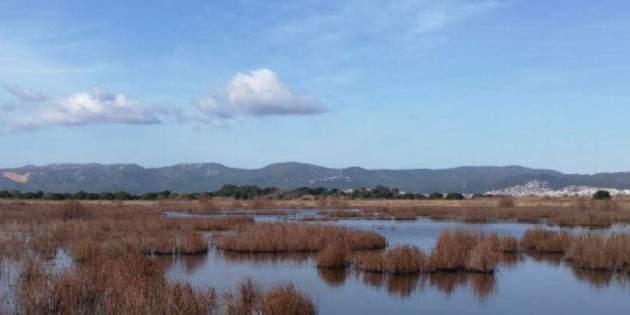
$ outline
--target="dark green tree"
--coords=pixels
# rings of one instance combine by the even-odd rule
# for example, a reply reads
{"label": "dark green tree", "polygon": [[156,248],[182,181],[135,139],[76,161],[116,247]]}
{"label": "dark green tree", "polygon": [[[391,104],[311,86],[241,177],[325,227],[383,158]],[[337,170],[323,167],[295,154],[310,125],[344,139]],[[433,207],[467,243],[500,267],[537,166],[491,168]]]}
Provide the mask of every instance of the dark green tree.
{"label": "dark green tree", "polygon": [[444,199],[451,200],[461,200],[465,199],[464,195],[460,193],[454,192],[448,192],[444,198]]}
{"label": "dark green tree", "polygon": [[611,196],[609,192],[605,190],[599,190],[595,192],[592,197],[595,200],[606,200],[611,199]]}

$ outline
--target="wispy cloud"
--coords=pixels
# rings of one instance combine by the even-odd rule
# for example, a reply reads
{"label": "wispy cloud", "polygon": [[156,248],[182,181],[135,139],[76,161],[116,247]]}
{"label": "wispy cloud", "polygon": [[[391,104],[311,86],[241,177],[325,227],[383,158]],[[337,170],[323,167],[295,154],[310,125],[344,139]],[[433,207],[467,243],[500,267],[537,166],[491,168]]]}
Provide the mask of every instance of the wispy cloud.
{"label": "wispy cloud", "polygon": [[275,24],[271,31],[272,37],[276,40],[299,40],[307,45],[342,43],[362,44],[368,46],[380,43],[387,44],[426,45],[431,36],[458,22],[470,17],[494,10],[505,3],[501,0],[421,0],[389,1],[385,0],[365,1],[358,0],[338,2],[332,7],[314,12],[306,12]]}
{"label": "wispy cloud", "polygon": [[1,85],[11,94],[16,97],[23,101],[28,102],[37,102],[46,100],[47,98],[45,95],[39,92],[32,89],[6,84]]}
{"label": "wispy cloud", "polygon": [[295,94],[287,85],[280,81],[276,73],[265,68],[236,74],[219,95],[206,97],[197,103],[197,108],[204,114],[213,118],[231,118],[241,115],[253,116],[290,115],[310,115],[323,113],[327,110],[317,98]]}

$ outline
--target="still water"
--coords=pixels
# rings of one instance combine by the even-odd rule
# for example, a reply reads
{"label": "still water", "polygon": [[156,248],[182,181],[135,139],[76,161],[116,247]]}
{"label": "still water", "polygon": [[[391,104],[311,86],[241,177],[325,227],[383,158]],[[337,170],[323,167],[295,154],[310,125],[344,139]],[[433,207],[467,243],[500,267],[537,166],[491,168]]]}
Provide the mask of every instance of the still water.
{"label": "still water", "polygon": [[[189,282],[198,287],[213,287],[220,290],[233,288],[245,276],[266,285],[289,281],[310,294],[321,314],[568,314],[630,314],[630,282],[627,277],[603,272],[588,272],[576,270],[553,255],[506,255],[495,274],[450,273],[404,276],[391,276],[347,270],[335,270],[319,269],[315,266],[314,256],[307,254],[240,254],[211,250],[207,255],[165,258],[171,266],[166,270],[169,279]],[[440,232],[445,230],[461,228],[490,233],[496,233],[520,237],[525,231],[536,225],[513,223],[469,224],[452,221],[435,221],[426,219],[407,222],[384,220],[343,220],[325,223],[377,231],[386,237],[390,245],[412,244],[429,251],[433,247]],[[260,220],[276,220],[268,216],[260,216]],[[574,229],[570,232],[581,233],[581,229]],[[625,227],[614,227],[615,230],[625,230]]]}

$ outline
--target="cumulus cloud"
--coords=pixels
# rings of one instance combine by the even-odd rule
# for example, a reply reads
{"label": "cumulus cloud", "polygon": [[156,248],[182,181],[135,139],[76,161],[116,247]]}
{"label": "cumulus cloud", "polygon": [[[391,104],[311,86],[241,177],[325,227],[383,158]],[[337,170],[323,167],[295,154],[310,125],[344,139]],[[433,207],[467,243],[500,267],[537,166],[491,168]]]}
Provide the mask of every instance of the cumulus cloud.
{"label": "cumulus cloud", "polygon": [[263,68],[245,73],[237,73],[218,96],[211,96],[201,100],[197,104],[197,108],[206,115],[218,118],[232,118],[239,115],[258,116],[256,117],[275,115],[310,115],[324,113],[326,109],[317,98],[295,94],[289,87],[279,80],[277,74],[267,68]]}
{"label": "cumulus cloud", "polygon": [[5,84],[2,86],[11,94],[21,100],[27,102],[34,102],[43,101],[47,99],[47,97],[41,93],[31,89],[16,86]]}
{"label": "cumulus cloud", "polygon": [[160,116],[166,112],[161,109],[149,109],[139,106],[137,102],[129,100],[125,95],[118,93],[108,93],[98,90],[91,93],[87,92],[81,92],[50,102],[45,102],[36,106],[26,106],[3,117],[0,117],[0,121],[4,123],[5,127],[11,130],[38,129],[42,127],[55,125],[74,126],[92,124],[126,124],[137,125],[156,124],[161,122]]}

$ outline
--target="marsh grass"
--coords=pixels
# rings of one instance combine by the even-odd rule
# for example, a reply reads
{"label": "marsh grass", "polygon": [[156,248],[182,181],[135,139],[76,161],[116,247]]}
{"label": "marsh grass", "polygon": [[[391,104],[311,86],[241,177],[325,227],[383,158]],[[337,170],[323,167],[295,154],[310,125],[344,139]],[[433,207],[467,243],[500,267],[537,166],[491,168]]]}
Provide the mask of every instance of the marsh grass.
{"label": "marsh grass", "polygon": [[548,230],[540,228],[535,228],[526,231],[521,239],[520,246],[527,251],[533,251],[543,253],[565,253],[568,249],[571,243],[571,239],[568,233]]}
{"label": "marsh grass", "polygon": [[347,266],[350,262],[350,250],[347,249],[344,244],[338,243],[331,243],[318,253],[316,260],[317,267],[322,268],[342,268]]}
{"label": "marsh grass", "polygon": [[499,239],[498,237],[489,236],[464,230],[454,230],[441,233],[429,260],[429,269],[437,271],[453,271],[494,272],[499,260],[501,251]]}
{"label": "marsh grass", "polygon": [[398,246],[381,253],[376,252],[358,253],[353,259],[353,266],[360,270],[371,272],[399,274],[411,274],[426,271],[428,260],[427,255],[419,249],[413,246]]}
{"label": "marsh grass", "polygon": [[231,230],[237,227],[242,225],[253,224],[255,221],[253,217],[249,216],[225,216],[227,217],[215,218],[193,218],[189,220],[194,230],[203,231],[224,231]]}
{"label": "marsh grass", "polygon": [[421,250],[413,246],[398,246],[383,252],[364,252],[356,253],[352,259],[352,265],[357,269],[370,272],[398,274],[430,273],[439,272],[463,272],[490,273],[494,272],[504,253],[514,253],[518,251],[518,241],[513,237],[493,235],[487,235],[459,229],[460,230],[446,231],[441,233],[433,250],[430,254],[426,254]]}
{"label": "marsh grass", "polygon": [[252,314],[275,315],[310,315],[318,313],[316,307],[313,303],[308,295],[296,289],[295,285],[288,283],[278,284],[266,290],[249,278],[245,278],[237,286],[237,288],[225,294],[225,313],[231,315],[248,315]]}
{"label": "marsh grass", "polygon": [[349,250],[364,250],[381,249],[386,246],[386,239],[379,234],[374,232],[345,229],[340,227],[299,223],[267,223],[244,226],[233,234],[220,236],[216,241],[217,247],[223,250],[243,252],[310,252],[320,251],[330,244],[335,243],[341,244]]}
{"label": "marsh grass", "polygon": [[574,237],[564,257],[564,259],[569,261],[578,268],[602,271],[630,271],[630,235],[613,234],[608,236],[590,235],[585,235]]}
{"label": "marsh grass", "polygon": [[[190,255],[206,253],[209,243],[202,231],[223,231],[214,238],[226,257],[241,252],[256,253],[319,252],[316,260],[322,274],[330,267],[352,266],[382,279],[395,291],[406,295],[419,284],[411,280],[421,274],[431,276],[446,272],[454,275],[446,278],[456,281],[468,272],[480,276],[495,271],[502,253],[530,252],[536,255],[554,252],[559,262],[569,263],[581,275],[591,270],[628,274],[630,267],[630,236],[585,234],[581,236],[572,236],[564,232],[536,229],[527,231],[520,241],[512,237],[480,234],[462,230],[449,231],[440,235],[434,250],[427,254],[411,246],[395,247],[381,252],[371,251],[384,249],[388,243],[380,234],[325,225],[295,223],[256,224],[252,218],[235,215],[218,219],[163,218],[160,207],[132,204],[102,202],[97,203],[4,203],[0,204],[0,256],[17,261],[21,266],[17,305],[19,314],[61,313],[66,314],[168,314],[207,314],[224,312],[234,305],[233,314],[246,314],[248,309],[263,314],[312,314],[316,308],[307,296],[289,284],[265,289],[254,283],[241,294],[232,292],[233,298],[224,297],[211,290],[197,290],[185,284],[167,282],[164,278],[164,267],[154,261],[152,255]],[[411,208],[387,205],[361,211],[340,210],[341,216],[352,214],[367,218],[384,218],[422,216],[499,220],[540,221],[569,225],[605,226],[612,222],[630,222],[628,212],[618,205],[600,204],[583,208],[529,208],[517,205],[513,207],[467,208],[449,203],[445,206]],[[74,260],[72,268],[53,274],[46,267],[59,250],[66,250]],[[492,290],[492,282],[461,280],[483,292]],[[597,274],[598,281],[605,284],[609,276]],[[411,275],[406,278],[395,278],[397,274]]]}
{"label": "marsh grass", "polygon": [[169,283],[164,279],[162,268],[144,257],[132,255],[113,260],[105,258],[82,264],[59,274],[46,273],[42,265],[25,262],[27,267],[23,273],[19,289],[18,313],[23,314],[138,314],[142,313],[157,314],[211,314],[216,304],[216,296],[213,290],[194,290],[187,284]]}

